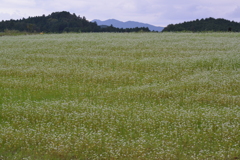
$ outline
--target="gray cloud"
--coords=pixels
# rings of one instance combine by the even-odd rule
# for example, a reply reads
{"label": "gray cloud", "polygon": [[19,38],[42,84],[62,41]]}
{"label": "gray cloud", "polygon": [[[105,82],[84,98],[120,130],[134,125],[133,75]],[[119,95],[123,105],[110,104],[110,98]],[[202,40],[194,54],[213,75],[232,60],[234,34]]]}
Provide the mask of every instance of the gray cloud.
{"label": "gray cloud", "polygon": [[235,8],[230,14],[229,12],[229,16],[233,18],[237,21],[239,22],[240,20],[240,7],[239,6],[235,7]]}
{"label": "gray cloud", "polygon": [[126,21],[130,20],[148,23],[156,25],[165,26],[171,23],[180,23],[180,22],[198,19],[210,17],[219,18],[223,18],[231,20],[235,20],[239,19],[240,11],[240,7],[235,7],[240,5],[240,0],[211,0],[213,1],[205,0],[200,0],[196,1],[188,0],[147,0],[120,0],[116,1],[108,0],[40,0],[0,0],[1,5],[0,8],[0,20],[4,19],[15,18],[19,18],[31,16],[35,16],[44,14],[47,15],[53,12],[58,11],[68,11],[72,13],[76,13],[77,15],[84,16],[89,20],[96,19],[104,20],[114,18],[122,21]]}

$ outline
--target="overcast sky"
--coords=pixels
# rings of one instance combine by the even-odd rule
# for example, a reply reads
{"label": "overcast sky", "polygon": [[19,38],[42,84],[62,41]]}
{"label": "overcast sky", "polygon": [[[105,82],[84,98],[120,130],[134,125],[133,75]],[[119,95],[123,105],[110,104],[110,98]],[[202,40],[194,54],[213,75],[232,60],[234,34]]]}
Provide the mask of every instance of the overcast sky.
{"label": "overcast sky", "polygon": [[0,0],[0,21],[5,20],[27,18],[30,16],[41,16],[44,14],[47,16],[53,12],[62,11],[68,11],[71,13],[75,13],[76,15],[85,16],[87,20],[100,19],[98,20],[116,19],[122,21],[136,21],[164,27],[170,24],[174,24],[192,20],[211,17],[216,18],[222,18],[227,19],[233,21],[240,22],[240,0],[116,0],[47,0]]}

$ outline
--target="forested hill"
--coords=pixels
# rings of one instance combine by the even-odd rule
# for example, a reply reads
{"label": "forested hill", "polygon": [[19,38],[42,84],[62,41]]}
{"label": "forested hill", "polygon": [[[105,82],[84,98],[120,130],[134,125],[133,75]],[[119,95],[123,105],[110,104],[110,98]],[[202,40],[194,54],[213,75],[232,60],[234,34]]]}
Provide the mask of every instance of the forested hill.
{"label": "forested hill", "polygon": [[25,18],[19,20],[15,20],[1,21],[0,24],[0,32],[4,32],[6,30],[14,30],[30,32],[43,32],[52,33],[73,32],[130,32],[135,31],[133,32],[144,31],[146,32],[151,31],[147,28],[143,28],[145,27],[139,28],[138,27],[134,28],[122,29],[111,26],[103,28],[97,25],[97,23],[88,21],[83,15],[83,17],[77,16],[74,13],[72,14],[68,12],[64,11],[62,12],[54,12],[51,14],[47,16],[44,15],[40,16]]}
{"label": "forested hill", "polygon": [[220,19],[215,19],[211,17],[209,18],[198,20],[192,21],[176,24],[171,24],[164,28],[163,31],[190,31],[194,32],[207,31],[228,31],[239,32],[240,30],[240,23],[219,18]]}

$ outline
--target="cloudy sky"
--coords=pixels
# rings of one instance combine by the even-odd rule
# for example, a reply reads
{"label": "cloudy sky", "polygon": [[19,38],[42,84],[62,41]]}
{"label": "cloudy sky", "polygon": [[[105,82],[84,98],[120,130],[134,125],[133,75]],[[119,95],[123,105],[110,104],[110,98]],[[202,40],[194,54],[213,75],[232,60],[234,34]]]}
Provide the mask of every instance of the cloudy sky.
{"label": "cloudy sky", "polygon": [[211,17],[216,18],[222,18],[227,19],[232,21],[240,22],[240,0],[116,0],[53,0],[0,0],[0,21],[5,20],[27,18],[30,16],[40,16],[44,14],[47,16],[53,12],[62,11],[68,11],[71,13],[75,13],[76,15],[85,16],[87,20],[91,20],[95,19],[104,20],[111,19],[113,18],[122,21],[136,21],[150,24],[158,26],[166,26],[169,24],[174,24],[192,20]]}

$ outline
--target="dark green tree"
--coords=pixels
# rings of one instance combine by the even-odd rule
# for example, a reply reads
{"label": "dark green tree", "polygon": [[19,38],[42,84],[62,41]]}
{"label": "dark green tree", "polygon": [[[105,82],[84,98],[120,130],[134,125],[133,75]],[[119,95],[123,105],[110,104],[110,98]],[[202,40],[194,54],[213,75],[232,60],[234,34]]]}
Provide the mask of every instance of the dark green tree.
{"label": "dark green tree", "polygon": [[236,32],[240,32],[240,23],[239,23],[232,21],[231,23],[231,21],[220,18],[219,19],[215,19],[211,17],[208,18],[199,20],[198,19],[194,21],[185,22],[173,25],[173,24],[168,25],[168,26],[163,29],[163,32],[170,31],[189,31],[193,32],[210,31],[228,31],[229,28],[231,28],[231,30]]}

